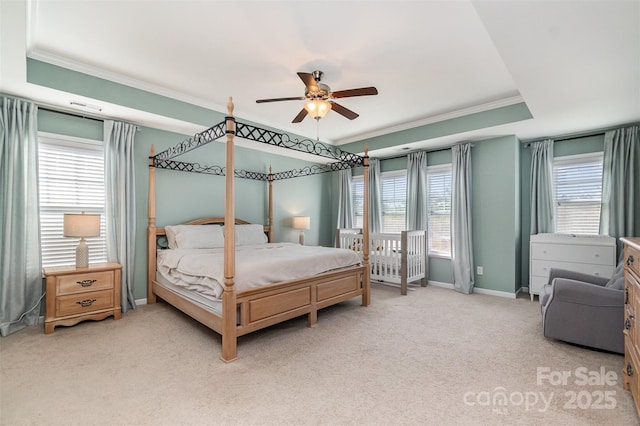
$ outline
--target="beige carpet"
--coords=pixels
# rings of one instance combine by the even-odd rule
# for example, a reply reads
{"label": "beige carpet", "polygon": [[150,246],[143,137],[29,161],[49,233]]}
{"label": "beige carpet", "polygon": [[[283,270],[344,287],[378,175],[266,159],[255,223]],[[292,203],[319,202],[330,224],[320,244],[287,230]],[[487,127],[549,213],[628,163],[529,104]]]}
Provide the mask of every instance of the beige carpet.
{"label": "beige carpet", "polygon": [[[361,308],[358,299],[321,311],[317,328],[306,328],[306,318],[299,318],[240,339],[238,361],[227,365],[220,361],[220,337],[164,303],[140,307],[117,321],[86,322],[73,327],[58,327],[53,335],[44,335],[42,327],[33,327],[0,340],[0,421],[2,425],[37,424],[144,424],[163,425],[186,424],[257,424],[280,425],[325,424],[379,425],[402,424],[558,424],[631,425],[639,423],[631,397],[622,387],[623,357],[542,338],[539,305],[525,297],[512,300],[483,295],[464,296],[445,288],[425,287],[401,297],[397,289],[374,284],[371,307]],[[592,383],[582,384],[582,372],[592,376]],[[565,374],[567,380],[551,383],[545,377],[558,378]]]}

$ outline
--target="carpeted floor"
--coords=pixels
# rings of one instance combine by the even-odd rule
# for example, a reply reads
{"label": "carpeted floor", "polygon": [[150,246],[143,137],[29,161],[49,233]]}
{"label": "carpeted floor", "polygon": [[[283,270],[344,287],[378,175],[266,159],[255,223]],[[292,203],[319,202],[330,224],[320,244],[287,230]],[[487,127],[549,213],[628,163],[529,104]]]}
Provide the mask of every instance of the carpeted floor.
{"label": "carpeted floor", "polygon": [[478,294],[465,296],[448,289],[434,287],[420,288],[400,297],[398,289],[373,284],[372,305],[364,309],[356,299],[321,311],[316,328],[307,328],[304,316],[239,339],[238,361],[226,364],[219,360],[221,337],[164,303],[139,307],[118,321],[85,322],[73,327],[58,327],[53,335],[45,335],[42,327],[32,327],[0,340],[0,423],[4,425],[36,424],[167,425],[183,424],[354,425],[558,424],[629,425],[639,424],[630,394],[622,388],[623,357],[545,339],[541,334],[539,304],[523,297],[513,300]]}

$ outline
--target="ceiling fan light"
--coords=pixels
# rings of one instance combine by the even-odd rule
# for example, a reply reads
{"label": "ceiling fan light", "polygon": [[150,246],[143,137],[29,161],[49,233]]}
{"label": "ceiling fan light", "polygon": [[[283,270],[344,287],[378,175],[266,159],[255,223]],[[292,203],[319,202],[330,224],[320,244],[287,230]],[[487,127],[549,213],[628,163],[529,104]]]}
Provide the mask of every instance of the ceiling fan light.
{"label": "ceiling fan light", "polygon": [[316,100],[311,100],[306,103],[304,107],[312,118],[317,119],[324,118],[329,111],[332,107],[330,102],[323,100],[318,99]]}

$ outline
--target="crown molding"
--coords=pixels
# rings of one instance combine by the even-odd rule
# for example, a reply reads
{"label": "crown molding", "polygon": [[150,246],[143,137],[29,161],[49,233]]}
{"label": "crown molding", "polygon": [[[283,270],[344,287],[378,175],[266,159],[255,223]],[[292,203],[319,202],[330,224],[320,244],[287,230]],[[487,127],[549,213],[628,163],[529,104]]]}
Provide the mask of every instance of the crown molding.
{"label": "crown molding", "polygon": [[419,120],[403,123],[393,126],[389,126],[372,131],[336,140],[335,144],[339,146],[345,144],[401,131],[461,117],[473,114],[487,111],[524,102],[523,98],[519,95],[482,104],[453,111],[424,118]]}

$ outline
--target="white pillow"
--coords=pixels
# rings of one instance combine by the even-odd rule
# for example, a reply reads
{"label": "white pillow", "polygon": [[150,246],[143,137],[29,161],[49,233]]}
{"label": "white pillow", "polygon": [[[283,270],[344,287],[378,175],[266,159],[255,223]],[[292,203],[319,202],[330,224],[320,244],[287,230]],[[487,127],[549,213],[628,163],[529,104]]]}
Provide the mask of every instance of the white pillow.
{"label": "white pillow", "polygon": [[242,225],[235,225],[235,242],[238,246],[242,245],[246,245],[263,244],[268,242],[267,237],[264,232],[264,226],[259,224],[246,224]]}
{"label": "white pillow", "polygon": [[171,226],[165,226],[165,232],[169,249],[177,249],[176,239],[175,237],[177,230],[178,226],[173,226],[169,225]]}
{"label": "white pillow", "polygon": [[[170,233],[174,233],[175,243],[175,248],[186,249],[203,249],[224,247],[224,236],[221,225],[175,225],[177,226],[165,227],[170,249],[171,243]],[[171,229],[169,232],[167,228]]]}

